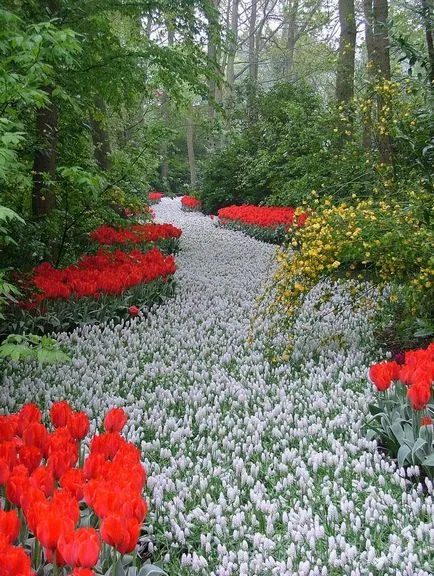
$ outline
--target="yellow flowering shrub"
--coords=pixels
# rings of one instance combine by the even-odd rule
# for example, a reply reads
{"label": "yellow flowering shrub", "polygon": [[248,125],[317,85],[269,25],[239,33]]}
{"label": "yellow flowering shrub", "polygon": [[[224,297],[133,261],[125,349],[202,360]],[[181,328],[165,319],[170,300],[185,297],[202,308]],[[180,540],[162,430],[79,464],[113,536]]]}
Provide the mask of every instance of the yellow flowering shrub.
{"label": "yellow flowering shrub", "polygon": [[[370,280],[380,284],[405,285],[410,298],[412,314],[417,315],[421,308],[434,297],[434,261],[433,257],[434,233],[432,227],[421,221],[414,210],[397,202],[375,201],[371,199],[333,205],[329,198],[315,207],[303,227],[294,230],[288,245],[281,248],[277,255],[278,267],[274,277],[275,295],[274,307],[285,313],[286,317],[291,317],[301,304],[304,294],[325,277],[341,278],[350,277]],[[397,298],[392,291],[391,298]]]}

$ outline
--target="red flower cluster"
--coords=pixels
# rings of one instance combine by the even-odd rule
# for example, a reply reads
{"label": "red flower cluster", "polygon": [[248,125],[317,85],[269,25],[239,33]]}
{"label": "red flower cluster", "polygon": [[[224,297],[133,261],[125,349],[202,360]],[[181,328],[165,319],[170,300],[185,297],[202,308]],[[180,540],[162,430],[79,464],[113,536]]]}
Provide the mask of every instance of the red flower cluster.
{"label": "red flower cluster", "polygon": [[[80,441],[88,434],[89,422],[85,413],[73,411],[66,401],[54,403],[50,411],[54,431],[50,432],[41,422],[41,411],[33,404],[25,405],[19,413],[0,417],[0,486],[4,487],[7,506],[20,509],[29,531],[37,538],[44,550],[45,562],[56,561],[58,566],[71,566],[76,574],[93,574],[91,569],[97,564],[101,550],[101,541],[114,547],[122,554],[130,552],[135,548],[142,523],[147,513],[147,505],[141,494],[146,481],[146,473],[141,463],[139,450],[119,435],[128,418],[122,409],[114,408],[108,412],[104,420],[105,432],[91,439],[90,450],[82,468],[78,467]],[[20,519],[15,508],[8,511],[0,510],[0,575],[32,575],[31,560],[17,543],[21,527]],[[97,529],[79,526],[81,500],[90,505],[97,518]]]}
{"label": "red flower cluster", "polygon": [[431,398],[434,379],[434,342],[425,349],[412,350],[405,352],[402,365],[392,361],[375,364],[369,369],[369,377],[379,391],[386,391],[391,385],[392,381],[399,381],[408,387],[407,395],[414,410],[420,411],[427,406]]}
{"label": "red flower cluster", "polygon": [[186,195],[181,198],[181,203],[184,208],[191,210],[198,210],[200,209],[201,201],[196,198],[192,196]]}
{"label": "red flower cluster", "polygon": [[148,199],[151,204],[157,204],[161,199],[164,195],[163,193],[156,191],[150,191],[148,195]]}
{"label": "red flower cluster", "polygon": [[109,245],[116,244],[135,244],[148,243],[171,238],[178,238],[182,235],[182,230],[167,223],[162,224],[150,223],[145,224],[137,224],[119,230],[107,225],[103,225],[91,232],[90,235],[91,239],[101,244]]}
{"label": "red flower cluster", "polygon": [[135,250],[129,253],[118,250],[113,253],[100,251],[95,255],[84,255],[77,264],[63,269],[54,269],[50,263],[43,263],[34,269],[32,281],[37,290],[29,299],[34,307],[46,299],[62,298],[66,299],[72,297],[80,298],[90,296],[97,298],[102,294],[119,294],[131,287],[143,283],[148,283],[159,277],[166,278],[170,275],[175,273],[176,267],[173,256],[164,256],[158,249],[154,248],[145,253]]}
{"label": "red flower cluster", "polygon": [[[235,220],[247,224],[267,228],[276,228],[280,226],[291,227],[294,223],[294,219],[296,210],[291,207],[267,207],[251,205],[232,205],[218,210],[218,216],[222,225],[228,220]],[[296,223],[298,227],[302,226],[307,218],[307,214],[303,213],[298,216]]]}

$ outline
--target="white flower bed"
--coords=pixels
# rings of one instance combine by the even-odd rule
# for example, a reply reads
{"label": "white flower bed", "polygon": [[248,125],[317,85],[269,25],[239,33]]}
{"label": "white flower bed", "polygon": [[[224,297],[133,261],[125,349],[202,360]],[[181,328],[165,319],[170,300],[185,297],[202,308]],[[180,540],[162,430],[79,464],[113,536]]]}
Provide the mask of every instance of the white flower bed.
{"label": "white flower bed", "polygon": [[[337,288],[332,301],[315,310],[315,296],[331,287],[319,286],[310,295],[298,319],[292,366],[270,364],[266,337],[268,321],[257,322],[253,346],[245,345],[255,300],[267,273],[275,249],[236,232],[214,227],[210,219],[198,214],[181,212],[178,200],[163,199],[156,209],[158,220],[171,222],[183,229],[177,276],[179,284],[177,296],[155,310],[146,320],[138,318],[119,326],[91,327],[58,338],[72,347],[74,358],[69,365],[42,367],[29,363],[9,366],[4,379],[1,402],[6,411],[16,410],[27,400],[47,405],[64,397],[99,419],[109,406],[124,406],[129,414],[128,439],[141,445],[149,475],[150,512],[147,520],[154,543],[154,561],[164,561],[167,573],[174,576],[201,574],[210,576],[299,575],[429,575],[433,570],[434,528],[433,484],[426,481],[427,496],[420,485],[410,489],[391,464],[380,455],[373,444],[364,439],[362,428],[370,387],[366,380],[368,360],[364,349],[371,340],[370,312],[352,310],[349,296]],[[332,310],[335,304],[346,304],[338,315]]]}

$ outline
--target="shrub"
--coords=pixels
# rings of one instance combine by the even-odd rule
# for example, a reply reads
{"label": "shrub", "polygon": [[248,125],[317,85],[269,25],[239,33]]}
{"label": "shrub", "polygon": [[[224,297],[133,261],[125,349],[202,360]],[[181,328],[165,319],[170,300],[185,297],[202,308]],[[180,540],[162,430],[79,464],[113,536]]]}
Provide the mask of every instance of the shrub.
{"label": "shrub", "polygon": [[393,288],[390,295],[392,302],[401,293],[405,294],[406,317],[416,318],[432,313],[428,303],[433,300],[434,274],[432,249],[434,234],[432,228],[419,218],[416,204],[406,206],[392,202],[368,200],[356,201],[353,205],[345,203],[334,205],[327,199],[322,206],[316,203],[316,211],[307,220],[305,226],[294,231],[292,241],[288,247],[281,250],[278,256],[279,267],[275,276],[276,294],[276,305],[282,308],[287,316],[291,317],[302,302],[304,296],[323,276],[346,277],[353,276],[383,284],[391,284]]}

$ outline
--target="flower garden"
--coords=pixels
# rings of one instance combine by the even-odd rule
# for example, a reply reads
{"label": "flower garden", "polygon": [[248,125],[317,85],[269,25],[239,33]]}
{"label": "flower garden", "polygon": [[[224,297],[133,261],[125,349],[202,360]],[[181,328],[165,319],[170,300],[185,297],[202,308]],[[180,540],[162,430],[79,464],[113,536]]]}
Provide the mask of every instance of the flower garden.
{"label": "flower garden", "polygon": [[[388,359],[377,347],[374,320],[379,302],[387,301],[387,290],[353,279],[341,284],[325,279],[306,290],[288,334],[274,329],[276,309],[251,319],[260,302],[267,302],[266,282],[287,260],[275,265],[275,247],[231,229],[230,216],[220,227],[199,213],[184,214],[182,201],[163,199],[155,207],[157,220],[182,230],[175,271],[173,258],[152,248],[143,254],[133,247],[144,239],[142,226],[128,232],[104,228],[92,236],[108,250],[87,256],[75,266],[58,271],[44,265],[33,276],[38,288],[38,306],[84,300],[103,303],[121,290],[131,291],[144,273],[177,280],[177,293],[144,316],[136,300],[123,303],[131,308],[128,321],[88,324],[55,337],[69,351],[72,361],[43,366],[31,361],[7,363],[1,392],[4,416],[0,421],[0,466],[4,507],[0,520],[1,574],[28,574],[42,566],[51,574],[82,576],[107,574],[241,576],[431,575],[434,570],[433,481],[432,440],[434,357],[432,345]],[[156,267],[142,260],[151,253]],[[111,274],[114,262],[125,271]],[[265,222],[254,215],[249,225]],[[50,425],[36,406],[51,417]],[[295,220],[287,211],[288,227]],[[133,251],[118,250],[126,243]]]}
{"label": "flower garden", "polygon": [[222,226],[241,231],[257,239],[269,242],[280,244],[294,225],[301,228],[309,215],[303,212],[297,213],[295,208],[287,207],[270,207],[250,205],[232,205],[218,210],[218,224]]}

